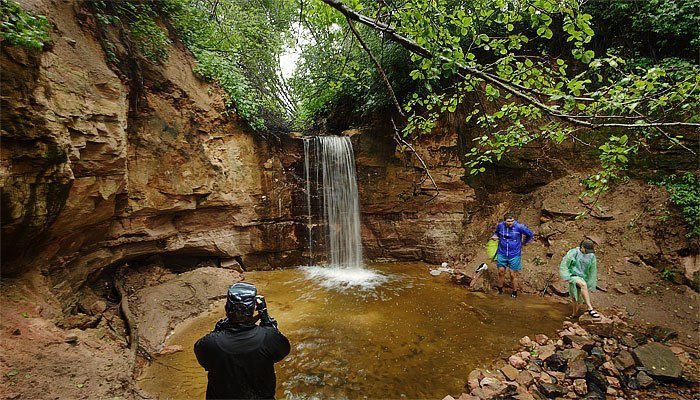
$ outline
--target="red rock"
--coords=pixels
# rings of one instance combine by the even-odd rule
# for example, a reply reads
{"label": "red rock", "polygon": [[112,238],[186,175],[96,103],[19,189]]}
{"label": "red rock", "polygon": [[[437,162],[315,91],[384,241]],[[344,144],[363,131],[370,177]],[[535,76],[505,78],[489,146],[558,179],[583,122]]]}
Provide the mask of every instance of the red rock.
{"label": "red rock", "polygon": [[164,346],[159,353],[161,355],[165,355],[174,353],[179,352],[183,350],[183,347],[180,345],[167,345],[169,346]]}
{"label": "red rock", "polygon": [[549,339],[548,336],[547,336],[543,334],[539,334],[535,335],[534,341],[538,344],[542,346],[546,345]]}
{"label": "red rock", "polygon": [[577,394],[582,396],[588,393],[588,389],[587,384],[585,379],[576,379],[573,384],[574,392]]}
{"label": "red rock", "polygon": [[531,346],[532,345],[532,341],[529,336],[525,336],[521,338],[519,342],[521,346],[526,347],[526,348]]}
{"label": "red rock", "polygon": [[524,369],[527,364],[527,362],[520,357],[515,355],[511,355],[508,361],[510,363],[509,364],[518,369]]}

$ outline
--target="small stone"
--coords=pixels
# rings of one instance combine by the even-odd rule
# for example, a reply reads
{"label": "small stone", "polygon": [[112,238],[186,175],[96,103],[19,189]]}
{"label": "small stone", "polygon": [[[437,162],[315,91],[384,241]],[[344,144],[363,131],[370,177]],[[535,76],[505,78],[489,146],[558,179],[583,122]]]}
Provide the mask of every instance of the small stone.
{"label": "small stone", "polygon": [[541,360],[544,360],[548,358],[555,353],[556,349],[555,345],[551,344],[543,346],[539,349],[539,353],[538,355]]}
{"label": "small stone", "polygon": [[468,377],[468,385],[471,390],[475,389],[479,387],[479,383],[484,377],[484,376],[483,372],[479,369],[474,369],[476,370],[471,371]]}
{"label": "small stone", "polygon": [[534,380],[532,373],[526,370],[524,370],[519,373],[516,379],[516,382],[522,386],[527,387],[531,385]]}
{"label": "small stone", "polygon": [[529,352],[523,351],[519,353],[518,352],[518,356],[524,360],[525,361],[526,361],[530,360],[531,356],[531,355]]}
{"label": "small stone", "polygon": [[566,389],[560,385],[545,383],[540,383],[539,387],[542,394],[548,398],[555,398],[562,395],[566,393]]}
{"label": "small stone", "polygon": [[529,347],[532,345],[532,341],[529,336],[525,336],[521,338],[519,342],[521,346],[528,348]]}
{"label": "small stone", "polygon": [[654,380],[647,374],[643,371],[640,371],[637,375],[637,380],[642,388],[646,388],[651,386],[654,384]]}
{"label": "small stone", "polygon": [[585,379],[576,379],[573,384],[574,392],[579,395],[582,396],[588,393],[588,388]]}
{"label": "small stone", "polygon": [[476,396],[473,396],[469,394],[463,392],[457,400],[478,400],[480,399]]}
{"label": "small stone", "polygon": [[613,387],[614,388],[618,388],[622,387],[620,385],[619,379],[612,377],[608,376],[610,377],[607,377],[608,385]]}
{"label": "small stone", "polygon": [[604,363],[603,362],[602,367],[603,371],[607,374],[612,376],[616,376],[620,373],[619,372],[612,361],[608,361]]}
{"label": "small stone", "polygon": [[180,345],[167,345],[169,346],[164,346],[159,353],[161,355],[165,355],[174,353],[179,352],[183,350],[183,347]]}
{"label": "small stone", "polygon": [[508,361],[510,365],[518,369],[524,369],[527,364],[527,362],[520,357],[515,355],[511,355],[513,356],[510,356]]}
{"label": "small stone", "polygon": [[67,334],[64,340],[65,343],[75,344],[77,343],[79,339],[77,335],[75,334]]}
{"label": "small stone", "polygon": [[612,396],[616,396],[618,391],[611,387],[608,387],[606,391],[606,394]]}
{"label": "small stone", "polygon": [[552,355],[545,360],[545,364],[550,370],[555,371],[564,371],[567,364],[566,360],[561,355],[557,353]]}
{"label": "small stone", "polygon": [[455,400],[454,397],[450,396],[452,395],[448,395],[446,396],[441,400]]}
{"label": "small stone", "polygon": [[629,368],[635,366],[635,361],[631,353],[625,350],[621,350],[617,356],[613,360],[615,367],[620,371],[624,371]]}
{"label": "small stone", "polygon": [[555,371],[551,371],[547,373],[553,378],[554,378],[556,384],[557,383],[561,384],[564,382],[565,378],[565,374],[562,372]]}
{"label": "small stone", "polygon": [[93,302],[90,308],[90,313],[93,315],[97,315],[101,314],[105,312],[107,308],[107,303],[104,301],[100,300]]}
{"label": "small stone", "polygon": [[587,354],[585,351],[577,349],[565,349],[558,353],[559,354],[569,363],[578,360],[583,360],[586,358]]}
{"label": "small stone", "polygon": [[511,365],[507,365],[500,369],[500,370],[506,378],[507,380],[511,381],[515,381],[519,375],[519,371]]}
{"label": "small stone", "polygon": [[621,343],[626,346],[630,348],[635,348],[639,345],[635,339],[633,337],[629,336],[623,336],[621,339]]}
{"label": "small stone", "polygon": [[585,378],[587,371],[586,363],[582,360],[576,360],[568,364],[567,376],[572,379],[576,379]]}
{"label": "small stone", "polygon": [[535,334],[534,340],[537,344],[542,346],[546,345],[549,339],[548,336],[547,336],[543,334],[537,334],[536,336]]}

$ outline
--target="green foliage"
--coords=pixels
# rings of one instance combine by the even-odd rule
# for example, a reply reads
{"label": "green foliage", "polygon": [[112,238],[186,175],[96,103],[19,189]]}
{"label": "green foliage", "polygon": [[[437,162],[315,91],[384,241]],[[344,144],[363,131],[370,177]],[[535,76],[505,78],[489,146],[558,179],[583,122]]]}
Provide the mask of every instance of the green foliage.
{"label": "green foliage", "polygon": [[[94,1],[95,16],[101,24],[117,26],[124,29],[131,41],[138,49],[145,58],[152,62],[157,63],[167,60],[168,52],[171,42],[165,30],[156,22],[157,14],[149,2],[123,1],[119,2],[109,1]],[[106,43],[107,56],[114,61],[114,44]]]}
{"label": "green foliage", "polygon": [[255,130],[261,133],[274,129],[284,129],[285,122],[295,111],[295,103],[289,98],[289,91],[279,72],[279,57],[289,41],[291,15],[294,10],[290,5],[296,3],[284,0],[272,1],[222,0],[214,2],[195,0],[168,0],[161,3],[162,8],[187,47],[197,58],[198,64],[195,70],[204,77],[220,84],[228,96],[228,103]]}
{"label": "green foliage", "polygon": [[669,281],[671,281],[673,278],[675,274],[676,273],[672,270],[668,268],[664,268],[661,272],[662,279]]}
{"label": "green foliage", "polygon": [[41,51],[50,41],[50,26],[46,16],[34,16],[23,9],[19,4],[12,0],[0,0],[0,42],[33,50]]}
{"label": "green foliage", "polygon": [[685,222],[690,230],[688,237],[700,236],[700,175],[688,172],[680,176],[672,175],[658,182],[658,186],[665,186],[669,194],[669,201],[674,205],[679,208]]}

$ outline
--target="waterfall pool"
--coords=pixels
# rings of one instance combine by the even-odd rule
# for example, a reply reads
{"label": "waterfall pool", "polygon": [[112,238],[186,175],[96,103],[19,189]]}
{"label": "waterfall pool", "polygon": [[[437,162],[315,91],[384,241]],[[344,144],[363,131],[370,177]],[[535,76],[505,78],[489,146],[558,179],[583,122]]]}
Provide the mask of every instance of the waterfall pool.
{"label": "waterfall pool", "polygon": [[[277,366],[277,398],[301,399],[334,398],[441,398],[448,394],[459,395],[472,369],[490,364],[495,358],[513,353],[521,336],[543,333],[552,336],[567,314],[567,306],[533,295],[522,295],[515,299],[505,295],[473,293],[451,283],[445,276],[431,276],[427,265],[418,263],[369,264],[369,279],[353,279],[342,275],[333,283],[334,273],[325,273],[314,267],[274,271],[245,273],[245,281],[256,284],[259,293],[266,297],[270,312],[292,344],[291,354]],[[192,350],[194,342],[212,329],[216,321],[224,316],[222,300],[213,310],[196,317],[178,327],[166,343],[183,346],[184,351],[157,357],[140,378],[140,387],[162,399],[204,398],[207,380],[206,373],[198,364]]]}

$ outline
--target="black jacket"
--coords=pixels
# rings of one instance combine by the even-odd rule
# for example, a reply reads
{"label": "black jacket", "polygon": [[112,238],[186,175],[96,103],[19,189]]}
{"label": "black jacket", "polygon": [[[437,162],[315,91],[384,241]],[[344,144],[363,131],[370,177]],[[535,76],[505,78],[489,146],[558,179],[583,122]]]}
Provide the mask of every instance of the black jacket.
{"label": "black jacket", "polygon": [[208,373],[208,382],[206,394],[206,399],[273,399],[275,394],[276,378],[273,364],[280,361],[290,352],[290,344],[287,338],[273,326],[259,326],[254,324],[242,325],[233,325],[221,320],[213,331],[200,339],[195,343],[194,350],[199,363]]}

